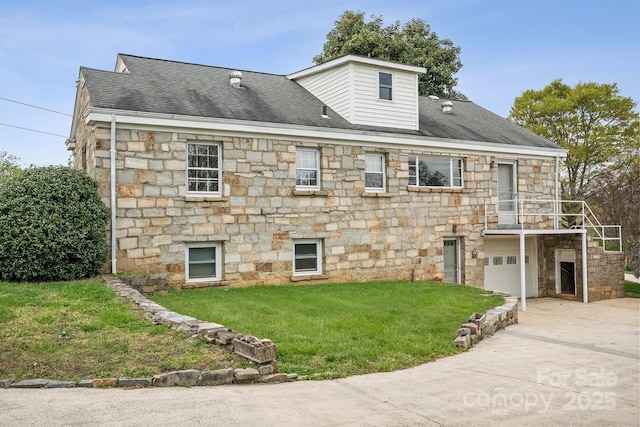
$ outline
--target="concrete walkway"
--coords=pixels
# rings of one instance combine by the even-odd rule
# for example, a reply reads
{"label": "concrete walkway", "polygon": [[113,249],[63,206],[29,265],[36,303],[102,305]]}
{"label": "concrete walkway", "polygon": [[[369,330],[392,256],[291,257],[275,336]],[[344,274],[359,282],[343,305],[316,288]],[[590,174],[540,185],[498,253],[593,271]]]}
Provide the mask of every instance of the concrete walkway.
{"label": "concrete walkway", "polygon": [[628,281],[639,283],[640,283],[640,278],[636,278],[633,274],[625,273],[624,276],[625,276],[625,280]]}
{"label": "concrete walkway", "polygon": [[636,426],[640,424],[640,299],[625,298],[587,304],[556,299],[531,299],[527,305],[528,311],[520,313],[519,324],[511,326],[464,353],[403,371],[352,377],[333,381],[309,381],[270,385],[259,385],[127,390],[119,389],[44,389],[40,390],[0,389],[0,423],[5,426],[45,425],[172,426],[240,425],[245,426],[482,426],[505,425],[532,426]]}

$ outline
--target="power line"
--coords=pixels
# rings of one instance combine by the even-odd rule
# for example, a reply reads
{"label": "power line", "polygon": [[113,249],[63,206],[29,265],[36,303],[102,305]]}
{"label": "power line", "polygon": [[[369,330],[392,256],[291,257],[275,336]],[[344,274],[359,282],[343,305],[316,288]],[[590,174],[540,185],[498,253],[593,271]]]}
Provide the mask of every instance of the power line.
{"label": "power line", "polygon": [[32,129],[18,126],[6,124],[0,122],[0,125],[29,131],[56,136],[64,138],[68,138],[68,136],[53,133]]}
{"label": "power line", "polygon": [[2,97],[0,97],[0,100],[2,100],[31,107],[55,113],[71,117],[72,115],[67,113],[61,112],[46,108],[37,106],[30,104],[10,99]]}

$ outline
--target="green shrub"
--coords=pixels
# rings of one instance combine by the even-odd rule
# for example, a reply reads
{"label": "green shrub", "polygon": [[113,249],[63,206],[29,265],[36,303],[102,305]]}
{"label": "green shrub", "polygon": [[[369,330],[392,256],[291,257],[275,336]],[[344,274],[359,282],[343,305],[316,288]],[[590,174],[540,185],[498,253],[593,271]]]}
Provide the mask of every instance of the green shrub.
{"label": "green shrub", "polygon": [[82,172],[68,167],[33,167],[21,171],[0,185],[0,280],[11,281],[47,281],[72,280],[94,276],[99,273],[106,259],[107,250],[106,229],[108,210],[98,195],[96,182]]}

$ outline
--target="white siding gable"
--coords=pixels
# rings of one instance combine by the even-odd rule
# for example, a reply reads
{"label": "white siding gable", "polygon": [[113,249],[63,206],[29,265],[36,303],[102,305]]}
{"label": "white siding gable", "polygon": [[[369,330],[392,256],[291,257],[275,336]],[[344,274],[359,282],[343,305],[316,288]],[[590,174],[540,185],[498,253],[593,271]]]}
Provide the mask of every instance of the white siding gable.
{"label": "white siding gable", "polygon": [[[418,94],[418,74],[427,71],[423,68],[399,64],[367,58],[348,56],[287,76],[300,84],[328,106],[347,120],[354,124],[377,126],[415,130],[419,129]],[[392,100],[379,99],[378,76],[381,71],[392,75]]]}

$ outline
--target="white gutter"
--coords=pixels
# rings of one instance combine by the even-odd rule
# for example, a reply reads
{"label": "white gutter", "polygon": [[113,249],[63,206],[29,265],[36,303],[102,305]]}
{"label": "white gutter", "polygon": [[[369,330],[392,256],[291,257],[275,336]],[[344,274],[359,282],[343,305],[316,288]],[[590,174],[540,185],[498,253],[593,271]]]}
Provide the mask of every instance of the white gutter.
{"label": "white gutter", "polygon": [[111,114],[111,130],[110,153],[110,182],[111,186],[110,191],[111,219],[111,274],[117,274],[116,243],[116,114]]}
{"label": "white gutter", "polygon": [[152,126],[191,129],[199,131],[214,131],[224,136],[229,135],[236,136],[240,133],[257,134],[265,134],[275,137],[295,138],[296,141],[311,140],[329,140],[333,143],[359,143],[369,146],[386,145],[392,147],[406,146],[440,150],[444,152],[461,154],[473,152],[511,154],[538,157],[566,157],[568,150],[529,146],[521,146],[487,142],[440,138],[398,133],[384,133],[358,130],[330,128],[241,120],[235,120],[189,116],[181,116],[158,113],[140,113],[131,111],[97,108],[88,108],[84,114],[85,124],[100,122],[108,123],[115,113],[119,124],[136,125],[148,127]]}

